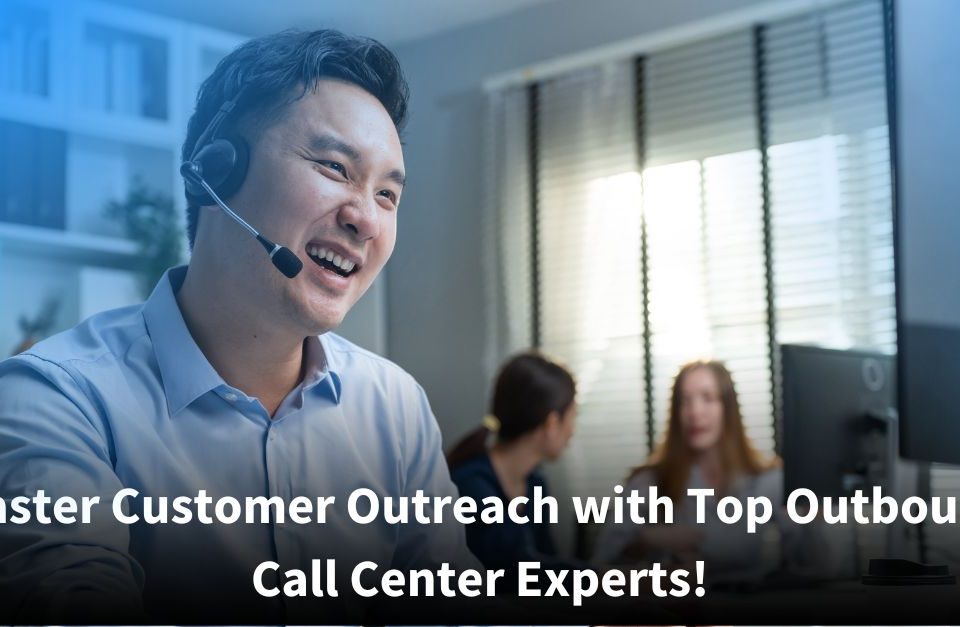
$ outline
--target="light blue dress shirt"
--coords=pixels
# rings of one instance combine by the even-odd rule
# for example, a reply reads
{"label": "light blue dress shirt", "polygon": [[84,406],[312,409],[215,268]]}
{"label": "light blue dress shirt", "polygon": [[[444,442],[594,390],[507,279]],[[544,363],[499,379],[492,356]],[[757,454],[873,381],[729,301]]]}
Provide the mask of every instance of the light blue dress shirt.
{"label": "light blue dress shirt", "polygon": [[[255,621],[280,616],[290,621],[318,619],[308,601],[259,598],[251,585],[255,566],[270,559],[287,568],[310,569],[310,559],[337,559],[338,572],[362,558],[386,568],[430,567],[445,561],[476,566],[459,524],[421,525],[355,524],[345,516],[350,492],[366,486],[380,495],[411,496],[420,488],[428,495],[457,496],[441,451],[440,433],[422,388],[403,369],[331,333],[305,340],[307,364],[304,382],[290,393],[272,419],[259,401],[224,383],[188,332],[175,297],[187,269],[169,270],[145,304],[101,313],[13,358],[0,362],[0,499],[44,491],[48,495],[101,496],[100,514],[91,525],[0,525],[0,583],[6,615],[45,616],[82,620],[86,609],[144,611],[154,617]],[[122,525],[109,513],[112,496],[124,487],[152,496],[194,496],[202,488],[212,497],[337,497],[325,524],[202,524]],[[230,599],[231,614],[224,614],[223,599]]]}

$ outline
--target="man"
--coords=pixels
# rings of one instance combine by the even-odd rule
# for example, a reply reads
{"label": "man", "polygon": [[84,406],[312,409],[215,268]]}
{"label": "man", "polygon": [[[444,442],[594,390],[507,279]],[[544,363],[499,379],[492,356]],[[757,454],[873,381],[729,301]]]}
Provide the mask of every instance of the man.
{"label": "man", "polygon": [[[364,486],[383,496],[455,495],[441,452],[439,431],[422,389],[402,369],[330,333],[369,287],[392,253],[405,177],[399,131],[406,114],[407,88],[396,57],[380,44],[327,31],[287,32],[250,41],[226,57],[202,86],[182,152],[186,162],[189,236],[193,253],[189,266],[169,270],[144,305],[103,313],[0,364],[0,496],[98,496],[102,502],[91,525],[4,525],[0,530],[0,585],[3,611],[10,621],[177,620],[210,622],[320,619],[310,601],[256,595],[252,580],[257,565],[269,561],[308,571],[311,558],[337,558],[341,577],[362,558],[386,567],[434,567],[445,561],[474,564],[457,525],[354,525],[343,515],[350,492]],[[209,497],[336,497],[324,524],[268,523],[202,524],[122,524],[109,512],[113,496],[128,487],[139,495],[125,500],[126,512],[146,518],[157,513],[156,497],[196,496],[203,489]],[[295,254],[304,266],[292,279],[277,271],[259,243],[205,192],[198,175],[245,221]],[[336,617],[349,584],[340,583],[341,599],[326,599],[323,618]]]}

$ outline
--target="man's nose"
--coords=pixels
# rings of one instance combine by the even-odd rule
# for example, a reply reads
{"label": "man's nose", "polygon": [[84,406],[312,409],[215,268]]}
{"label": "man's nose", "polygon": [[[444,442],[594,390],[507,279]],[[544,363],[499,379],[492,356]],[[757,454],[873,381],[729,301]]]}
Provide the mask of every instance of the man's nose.
{"label": "man's nose", "polygon": [[338,220],[341,227],[350,232],[353,237],[361,241],[376,238],[379,234],[380,226],[378,218],[376,202],[362,193],[355,193],[341,207],[338,214]]}

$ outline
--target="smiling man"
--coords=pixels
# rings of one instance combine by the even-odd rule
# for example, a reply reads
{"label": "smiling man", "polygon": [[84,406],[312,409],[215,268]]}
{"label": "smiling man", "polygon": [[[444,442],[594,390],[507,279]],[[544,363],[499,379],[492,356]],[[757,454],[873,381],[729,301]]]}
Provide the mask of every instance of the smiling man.
{"label": "smiling man", "polygon": [[[5,621],[78,623],[99,620],[164,620],[192,622],[329,621],[351,617],[348,599],[325,599],[326,605],[256,595],[252,577],[259,563],[274,561],[289,569],[306,568],[314,558],[337,559],[345,568],[368,559],[385,568],[437,567],[444,562],[475,567],[459,525],[352,524],[341,507],[331,508],[323,524],[257,523],[128,525],[111,515],[109,504],[119,491],[140,496],[123,502],[134,515],[161,497],[195,496],[201,490],[211,498],[332,498],[343,506],[353,490],[363,487],[385,496],[455,496],[441,452],[439,431],[421,387],[399,367],[331,333],[376,278],[393,251],[405,173],[399,130],[406,114],[407,88],[395,56],[378,43],[327,31],[283,33],[250,41],[226,57],[202,86],[183,149],[187,175],[188,225],[193,254],[189,266],[169,270],[143,305],[103,313],[0,364],[0,496],[100,497],[91,524],[5,525],[0,531],[0,605]],[[276,270],[261,246],[200,184],[198,175],[243,220],[296,255],[304,268],[291,279]]]}

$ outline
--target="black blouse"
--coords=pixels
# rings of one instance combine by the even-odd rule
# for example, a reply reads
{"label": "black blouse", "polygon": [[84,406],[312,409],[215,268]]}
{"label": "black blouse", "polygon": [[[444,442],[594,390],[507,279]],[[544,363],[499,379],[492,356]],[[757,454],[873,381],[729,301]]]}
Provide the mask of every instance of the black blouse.
{"label": "black blouse", "polygon": [[[530,561],[551,562],[555,560],[556,549],[548,522],[537,524],[531,521],[521,524],[506,518],[502,524],[486,524],[479,520],[466,526],[466,537],[469,548],[488,569],[504,568],[513,571],[519,561]],[[507,497],[495,473],[488,454],[482,454],[463,463],[452,470],[452,478],[459,489],[460,495],[470,497],[482,507],[482,499],[493,496],[503,500],[507,505]],[[527,477],[527,495],[532,501],[535,487],[541,487],[544,497],[549,494],[544,477],[537,469]]]}

